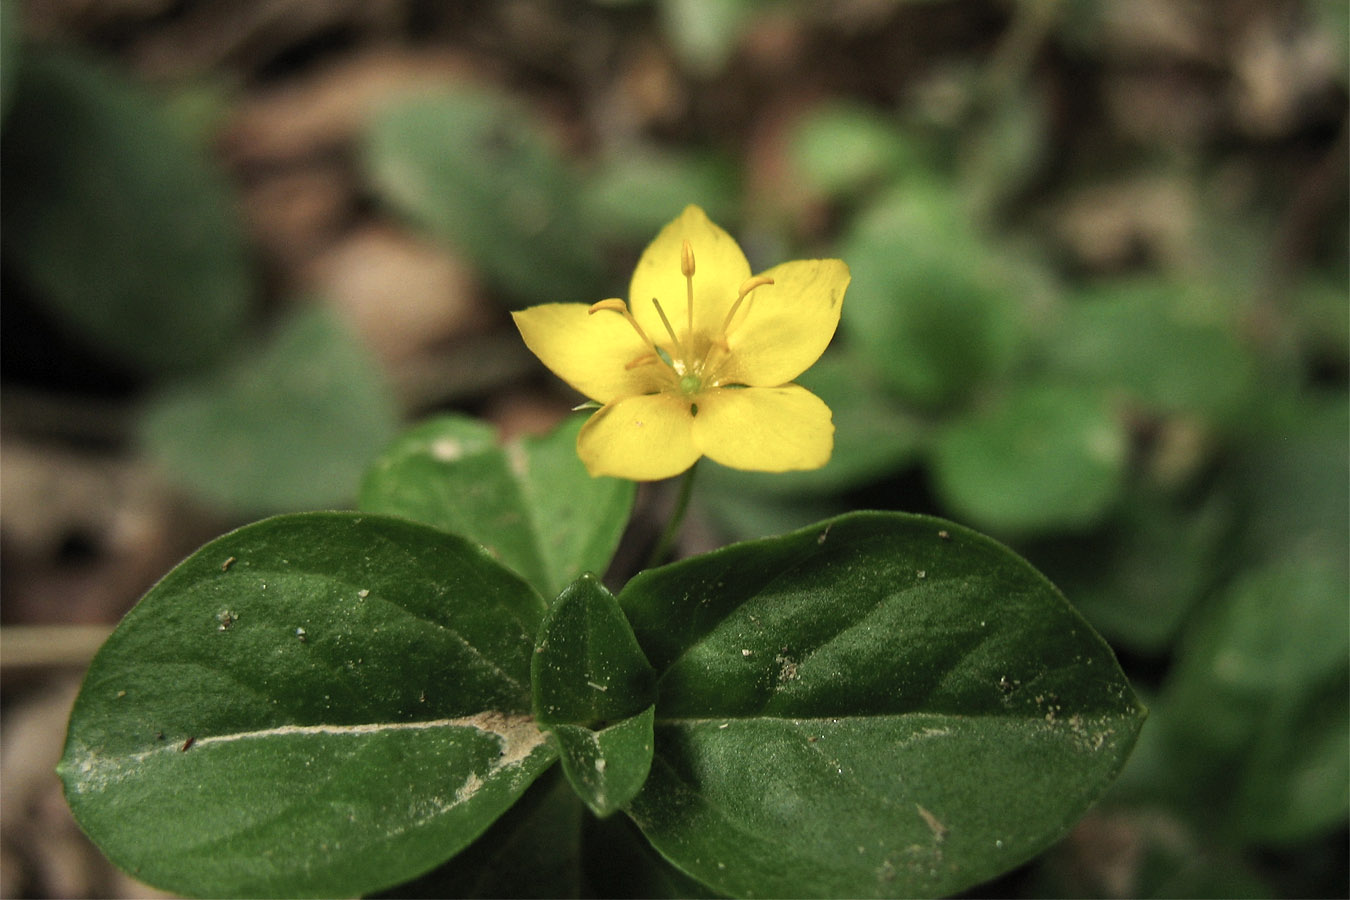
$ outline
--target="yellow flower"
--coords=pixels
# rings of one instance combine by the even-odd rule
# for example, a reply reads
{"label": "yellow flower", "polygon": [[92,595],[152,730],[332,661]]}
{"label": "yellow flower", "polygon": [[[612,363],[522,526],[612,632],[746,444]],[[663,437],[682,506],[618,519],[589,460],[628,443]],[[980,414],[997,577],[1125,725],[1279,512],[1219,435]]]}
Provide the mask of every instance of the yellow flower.
{"label": "yellow flower", "polygon": [[787,262],[754,277],[738,244],[697,206],[690,206],[660,232],[640,257],[630,285],[631,306],[616,298],[593,304],[559,303],[537,306],[512,314],[526,344],[554,374],[602,406],[580,430],[577,450],[591,475],[655,481],[682,473],[704,455],[731,468],[772,472],[819,468],[830,460],[834,431],[830,409],[815,395],[791,382],[818,359],[835,333],[850,273],[843,261],[831,259]]}

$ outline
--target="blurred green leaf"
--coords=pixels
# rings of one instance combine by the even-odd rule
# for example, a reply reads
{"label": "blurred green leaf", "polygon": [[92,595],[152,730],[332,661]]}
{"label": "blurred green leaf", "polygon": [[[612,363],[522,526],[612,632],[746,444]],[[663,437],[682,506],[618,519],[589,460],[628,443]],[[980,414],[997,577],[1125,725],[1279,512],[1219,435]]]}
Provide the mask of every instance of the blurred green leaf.
{"label": "blurred green leaf", "polygon": [[1062,835],[1115,776],[1134,741],[1144,714],[1108,648],[1041,575],[1001,545],[945,520],[889,513],[854,513],[778,538],[737,545],[640,574],[627,584],[619,598],[647,657],[659,672],[655,757],[650,777],[629,812],[657,848],[678,866],[718,890],[741,896],[936,896],[971,887],[1031,857]]}
{"label": "blurred green leaf", "polygon": [[952,423],[936,440],[932,461],[933,473],[940,496],[956,513],[1003,533],[1026,533],[1080,528],[1097,522],[1122,493],[1128,441],[1123,422],[1097,390],[1066,385],[1036,383],[1019,386],[993,404]]}
{"label": "blurred green leaf", "polygon": [[1178,634],[1188,614],[1217,582],[1232,535],[1234,512],[1232,500],[1224,495],[1211,496],[1191,504],[1137,487],[1123,496],[1118,513],[1092,534],[1067,536],[1024,548],[1091,623],[1114,644],[1147,654],[1164,655]]}
{"label": "blurred green leaf", "polygon": [[756,0],[658,0],[658,6],[666,35],[682,62],[698,76],[710,76],[720,71],[731,57],[756,6]]}
{"label": "blurred green leaf", "polygon": [[585,419],[574,415],[545,436],[521,438],[501,447],[492,426],[467,416],[455,415],[428,420],[401,435],[368,470],[360,489],[360,509],[402,516],[481,542],[500,562],[525,577],[544,597],[552,598],[586,571],[604,574],[628,522],[635,494],[635,483],[617,478],[591,478],[576,455],[576,437]]}
{"label": "blurred green leaf", "polygon": [[1021,350],[1021,297],[1008,287],[1004,264],[974,231],[952,191],[917,183],[883,199],[859,217],[842,241],[838,254],[849,263],[853,275],[840,327],[852,345],[868,358],[886,383],[905,399],[926,406],[947,406],[963,400],[978,386],[1005,373]]}
{"label": "blurred green leaf", "polygon": [[173,570],[130,612],[96,656],[77,699],[59,771],[72,809],[82,826],[117,865],[164,889],[205,896],[350,896],[408,880],[443,861],[482,833],[556,757],[530,718],[529,664],[544,603],[526,583],[493,562],[473,543],[406,520],[351,513],[303,513],[257,522],[209,543]]}
{"label": "blurred green leaf", "polygon": [[385,200],[418,224],[463,250],[493,283],[508,294],[513,307],[546,302],[590,300],[600,295],[601,267],[594,236],[584,225],[578,179],[534,119],[503,94],[463,86],[436,93],[410,96],[389,104],[378,113],[365,136],[365,156],[370,176]]}
{"label": "blurred green leaf", "polygon": [[1199,832],[1182,819],[1159,808],[1130,809],[1111,807],[1107,800],[1080,823],[1065,841],[1055,847],[1032,870],[1030,881],[1016,896],[1043,898],[1227,898],[1267,898],[1278,896],[1240,857],[1236,849],[1212,842],[1212,834]]}
{"label": "blurred green leaf", "polygon": [[727,222],[736,218],[741,190],[737,171],[731,160],[709,153],[626,148],[621,152],[613,153],[600,162],[584,183],[584,200],[587,218],[595,232],[612,241],[643,245],[691,203],[700,205],[715,222]]}
{"label": "blurred green leaf", "polygon": [[46,51],[24,53],[3,142],[3,238],[6,260],[65,323],[106,352],[144,371],[155,373],[202,369],[236,345],[247,313],[252,286],[249,263],[233,203],[223,178],[165,116],[161,103],[145,91],[98,66],[66,53]]}
{"label": "blurred green leaf", "polygon": [[1155,281],[1121,281],[1085,291],[1077,302],[1067,305],[1056,337],[1049,346],[1053,365],[1065,376],[1119,390],[1156,413],[1194,413],[1211,421],[1230,422],[1246,407],[1257,385],[1254,360],[1236,339],[1236,325],[1217,320],[1195,286]]}
{"label": "blurred green leaf", "polygon": [[1350,466],[1350,400],[1342,389],[1306,397],[1267,395],[1231,451],[1225,483],[1238,499],[1246,519],[1233,552],[1239,560],[1281,561],[1295,558],[1332,560],[1345,569],[1350,569]]}
{"label": "blurred green leaf", "polygon": [[148,454],[163,467],[168,477],[204,500],[242,514],[341,506],[353,501],[360,475],[394,434],[399,416],[381,370],[363,346],[324,308],[315,306],[297,311],[277,324],[265,345],[242,356],[227,369],[208,378],[176,385],[153,398],[139,427]]}
{"label": "blurred green leaf", "polygon": [[837,101],[819,106],[795,123],[789,138],[789,152],[792,165],[807,187],[831,197],[852,196],[899,178],[916,165],[916,153],[898,127],[894,119],[878,111],[852,102]]}
{"label": "blurred green leaf", "polygon": [[1215,599],[1187,637],[1159,704],[1172,784],[1163,786],[1172,800],[1185,799],[1207,821],[1219,822],[1229,835],[1248,841],[1297,840],[1344,822],[1350,805],[1350,699],[1344,688],[1350,676],[1350,631],[1347,627],[1347,573],[1338,562],[1293,559],[1274,562],[1248,572]]}

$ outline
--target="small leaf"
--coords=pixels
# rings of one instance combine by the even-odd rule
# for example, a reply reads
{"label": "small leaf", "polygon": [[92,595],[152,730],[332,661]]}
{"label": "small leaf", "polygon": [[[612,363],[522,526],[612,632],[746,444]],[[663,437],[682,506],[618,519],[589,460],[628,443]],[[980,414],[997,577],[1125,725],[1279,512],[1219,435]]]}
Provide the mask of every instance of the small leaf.
{"label": "small leaf", "polygon": [[1122,491],[1128,444],[1124,424],[1101,395],[1092,388],[1050,384],[1029,384],[1018,387],[999,404],[953,423],[936,441],[932,463],[938,490],[953,510],[992,529],[1011,534],[1083,527],[1099,520]]}
{"label": "small leaf", "polygon": [[253,286],[243,236],[224,179],[172,125],[154,98],[136,86],[76,56],[46,51],[24,53],[5,125],[3,152],[3,228],[5,260],[72,329],[119,359],[151,374],[199,369],[221,358],[240,336]]}
{"label": "small leaf", "polygon": [[615,599],[596,578],[586,575],[563,591],[550,608],[539,633],[531,668],[536,719],[550,728],[560,748],[564,772],[576,791],[597,816],[607,816],[629,802],[645,781],[652,760],[652,726],[655,677]]}
{"label": "small leaf", "polygon": [[60,770],[75,817],[111,860],[141,880],[178,893],[228,896],[350,896],[404,882],[442,862],[482,833],[555,758],[530,716],[529,664],[544,603],[530,587],[464,540],[403,520],[347,513],[313,513],[279,517],[242,528],[205,546],[172,571],[133,609],[95,657],[75,705]]}
{"label": "small leaf", "polygon": [[550,730],[558,742],[563,771],[574,789],[596,816],[603,818],[626,806],[642,787],[649,773],[654,745],[653,733],[654,711],[653,705],[639,714],[604,728],[594,729],[576,725],[553,725]]}
{"label": "small leaf", "polygon": [[1001,545],[958,526],[926,516],[858,512],[776,539],[742,544],[638,575],[619,596],[641,646],[659,673],[655,756],[648,780],[629,813],[668,860],[720,892],[741,896],[931,896],[964,890],[1023,862],[1059,838],[1117,774],[1137,736],[1144,713],[1109,650],[1045,578]]}
{"label": "small leaf", "polygon": [[494,283],[511,295],[514,306],[598,296],[601,266],[594,243],[582,222],[578,181],[535,121],[501,94],[461,87],[456,90],[410,97],[389,104],[373,121],[366,138],[366,155],[371,176],[382,195],[409,218],[465,251]]}
{"label": "small leaf", "polygon": [[261,349],[236,361],[230,368],[207,379],[176,385],[155,397],[140,426],[149,454],[165,468],[169,477],[197,495],[225,509],[251,514],[339,506],[350,502],[362,472],[396,430],[397,413],[382,374],[368,352],[324,308],[303,309],[284,320]]}
{"label": "small leaf", "polygon": [[368,470],[360,491],[360,509],[402,516],[481,542],[502,563],[527,579],[544,597],[553,597],[585,571],[604,572],[627,525],[635,494],[635,483],[619,479],[590,477],[576,454],[576,435],[585,420],[575,416],[540,438],[527,437],[499,447],[493,428],[467,416],[443,416],[406,431]]}
{"label": "small leaf", "polygon": [[564,590],[550,608],[539,633],[531,668],[535,715],[541,723],[594,725],[632,716],[654,702],[654,674],[616,600],[594,576],[586,575]]}
{"label": "small leaf", "polygon": [[789,139],[789,150],[794,168],[812,188],[828,196],[851,196],[879,185],[916,166],[918,153],[898,127],[897,122],[878,111],[856,104],[835,102],[819,106],[795,125]]}

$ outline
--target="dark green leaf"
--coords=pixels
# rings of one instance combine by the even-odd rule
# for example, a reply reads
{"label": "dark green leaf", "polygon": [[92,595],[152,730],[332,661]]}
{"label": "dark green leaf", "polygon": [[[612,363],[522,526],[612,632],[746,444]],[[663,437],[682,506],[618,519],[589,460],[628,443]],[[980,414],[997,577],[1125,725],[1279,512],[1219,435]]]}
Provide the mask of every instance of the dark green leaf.
{"label": "dark green leaf", "polygon": [[1018,533],[1082,527],[1098,520],[1121,493],[1128,447],[1124,423],[1100,394],[1092,388],[1065,385],[1033,384],[1019,387],[999,403],[952,424],[936,441],[933,460],[934,476],[941,495],[954,511],[1000,532]]}
{"label": "dark green leaf", "polygon": [[445,860],[484,831],[555,758],[530,716],[529,662],[544,603],[532,589],[467,541],[403,520],[345,512],[283,516],[242,528],[203,547],[163,579],[122,622],[92,663],[72,716],[60,770],[75,817],[111,859],[141,880],[182,893],[234,896],[348,896],[409,880]]}
{"label": "dark green leaf", "polygon": [[400,515],[472,539],[488,547],[500,562],[522,575],[545,597],[553,597],[585,571],[604,572],[626,527],[635,492],[634,482],[589,476],[576,454],[576,435],[585,420],[574,416],[545,437],[526,437],[501,447],[491,426],[466,416],[444,416],[422,424],[400,436],[367,473],[360,492],[360,507],[368,511]]}
{"label": "dark green leaf", "polygon": [[390,104],[378,114],[367,135],[366,154],[372,178],[386,199],[414,221],[465,251],[489,278],[522,304],[593,299],[598,295],[600,264],[592,238],[582,225],[578,184],[535,121],[501,94],[463,87],[453,91],[409,97]]}
{"label": "dark green leaf", "polygon": [[654,707],[648,707],[645,711],[607,727],[596,729],[575,725],[554,725],[550,729],[558,744],[562,767],[571,785],[595,815],[603,818],[627,805],[643,786],[651,766],[654,742],[653,733]]}
{"label": "dark green leaf", "polygon": [[541,723],[595,725],[635,715],[654,701],[654,674],[616,600],[595,577],[587,574],[563,591],[550,608],[539,633],[531,668],[535,715]]}
{"label": "dark green leaf", "polygon": [[254,514],[350,504],[362,472],[395,432],[398,414],[378,366],[370,355],[325,309],[303,309],[280,324],[265,346],[235,362],[231,368],[206,379],[178,385],[156,397],[142,421],[142,435],[149,452],[167,471],[169,477],[202,498],[227,509]]}
{"label": "dark green leaf", "polygon": [[377,896],[392,898],[551,898],[578,897],[581,883],[580,858],[584,808],[559,769],[551,769],[534,782],[519,800],[470,845],[445,864],[415,881],[401,884]]}
{"label": "dark green leaf", "polygon": [[956,525],[921,516],[859,512],[777,539],[739,545],[639,575],[619,595],[639,642],[659,673],[655,760],[647,783],[630,812],[659,851],[682,869],[721,892],[747,896],[903,896],[944,894],[970,887],[1026,860],[1063,834],[1115,776],[1134,742],[1144,714],[1108,648],[1041,575],[1001,545]]}
{"label": "dark green leaf", "polygon": [[72,328],[105,350],[144,371],[159,372],[198,368],[221,357],[239,336],[252,288],[243,238],[223,179],[165,117],[155,100],[140,89],[78,58],[48,51],[24,54],[6,123],[3,150],[3,229],[6,260]]}

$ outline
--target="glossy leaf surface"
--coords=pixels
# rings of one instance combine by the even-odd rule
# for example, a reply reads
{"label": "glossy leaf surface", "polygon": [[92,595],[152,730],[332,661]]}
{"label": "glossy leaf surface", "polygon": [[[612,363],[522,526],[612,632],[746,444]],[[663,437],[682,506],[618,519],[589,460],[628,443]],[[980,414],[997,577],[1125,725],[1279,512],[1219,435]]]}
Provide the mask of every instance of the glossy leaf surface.
{"label": "glossy leaf surface", "polygon": [[60,769],[72,811],[109,858],[140,879],[175,892],[209,895],[344,896],[391,886],[423,873],[467,845],[507,809],[556,756],[530,718],[529,664],[544,603],[528,585],[496,564],[477,546],[418,524],[371,515],[316,513],[279,517],[248,526],[209,543],[165,577],[125,619],[95,658],[76,704]]}
{"label": "glossy leaf surface", "polygon": [[585,420],[574,416],[547,435],[498,444],[494,428],[467,416],[444,416],[424,423],[405,433],[385,451],[367,473],[360,492],[361,509],[406,517],[474,540],[486,546],[500,562],[524,577],[544,596],[551,599],[585,571],[604,572],[626,526],[636,489],[633,482],[610,478],[591,478],[575,453],[576,434]]}
{"label": "glossy leaf surface", "polygon": [[619,596],[641,646],[659,673],[655,757],[648,781],[630,812],[657,848],[676,865],[720,892],[742,896],[935,896],[971,887],[1031,857],[1063,834],[1117,774],[1134,741],[1144,714],[1108,648],[1042,576],[1000,544],[942,520],[898,514],[858,513],[775,539],[739,545],[639,575]]}

